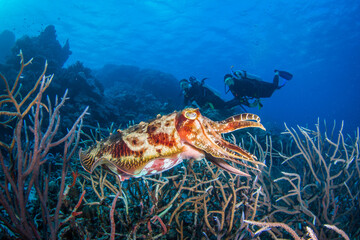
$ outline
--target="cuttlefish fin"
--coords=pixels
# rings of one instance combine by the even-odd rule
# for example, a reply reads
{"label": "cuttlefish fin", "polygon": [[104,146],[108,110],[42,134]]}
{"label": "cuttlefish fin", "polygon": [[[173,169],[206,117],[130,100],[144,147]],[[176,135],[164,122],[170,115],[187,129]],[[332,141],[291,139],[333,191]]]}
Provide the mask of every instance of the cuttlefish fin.
{"label": "cuttlefish fin", "polygon": [[117,164],[103,157],[96,160],[91,168],[91,172],[92,172],[96,169],[95,168],[101,165],[106,168],[110,170],[112,172],[118,175],[127,175],[131,176],[135,175],[132,170],[126,169],[120,168],[120,167],[116,165]]}
{"label": "cuttlefish fin", "polygon": [[84,153],[80,147],[79,154],[79,156],[80,162],[82,166],[86,171],[90,173],[92,172],[91,169],[95,161],[95,157],[89,154]]}
{"label": "cuttlefish fin", "polygon": [[221,158],[217,158],[209,154],[205,154],[205,158],[217,166],[226,171],[237,175],[248,177],[250,177],[250,175],[235,168],[230,165],[225,161]]}
{"label": "cuttlefish fin", "polygon": [[133,171],[126,169],[121,168],[114,163],[114,162],[109,160],[104,157],[98,158],[89,154],[84,154],[80,148],[79,154],[80,158],[80,161],[83,167],[87,172],[92,173],[95,169],[97,167],[103,164],[105,168],[118,175],[127,175],[132,176],[134,175]]}

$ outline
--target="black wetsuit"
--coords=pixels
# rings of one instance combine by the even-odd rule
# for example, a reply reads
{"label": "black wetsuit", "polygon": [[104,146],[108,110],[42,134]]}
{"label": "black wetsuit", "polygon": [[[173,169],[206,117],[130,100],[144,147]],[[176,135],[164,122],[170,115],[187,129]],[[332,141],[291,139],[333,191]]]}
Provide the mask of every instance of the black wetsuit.
{"label": "black wetsuit", "polygon": [[244,97],[255,98],[267,98],[271,97],[274,91],[279,88],[278,83],[279,85],[279,76],[275,74],[273,81],[273,83],[266,82],[254,79],[243,78],[241,79],[235,79],[234,77],[234,84],[231,86],[229,88],[235,98],[239,99],[243,99]]}
{"label": "black wetsuit", "polygon": [[194,101],[198,104],[200,108],[209,107],[213,107],[216,109],[222,109],[226,107],[226,105],[225,101],[208,88],[203,85],[199,82],[196,82],[192,84],[190,88],[185,91],[184,96],[184,105],[188,105],[190,103]]}

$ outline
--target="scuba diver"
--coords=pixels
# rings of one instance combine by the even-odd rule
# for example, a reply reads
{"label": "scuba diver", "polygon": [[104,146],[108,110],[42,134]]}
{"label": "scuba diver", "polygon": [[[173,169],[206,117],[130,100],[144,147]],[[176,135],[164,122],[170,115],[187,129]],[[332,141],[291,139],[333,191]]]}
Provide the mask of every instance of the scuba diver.
{"label": "scuba diver", "polygon": [[226,102],[222,99],[215,93],[211,90],[208,87],[204,86],[205,80],[208,78],[205,78],[200,81],[198,81],[195,77],[191,76],[189,80],[185,79],[180,80],[179,83],[183,93],[184,97],[184,105],[193,104],[193,102],[196,102],[196,105],[201,108],[223,109],[227,106]]}
{"label": "scuba diver", "polygon": [[[273,79],[273,83],[265,82],[258,76],[250,74],[243,70],[233,71],[231,68],[232,74],[227,74],[224,76],[225,88],[227,86],[230,88],[227,90],[225,89],[225,93],[231,92],[235,98],[228,103],[232,105],[238,104],[239,106],[244,105],[248,107],[259,107],[259,109],[263,106],[260,101],[260,98],[267,98],[271,97],[274,91],[281,88],[285,86],[286,82],[292,79],[293,75],[287,71],[274,70],[275,74]],[[280,76],[284,81],[279,85],[279,80]],[[253,99],[255,99],[253,102],[249,102]]]}

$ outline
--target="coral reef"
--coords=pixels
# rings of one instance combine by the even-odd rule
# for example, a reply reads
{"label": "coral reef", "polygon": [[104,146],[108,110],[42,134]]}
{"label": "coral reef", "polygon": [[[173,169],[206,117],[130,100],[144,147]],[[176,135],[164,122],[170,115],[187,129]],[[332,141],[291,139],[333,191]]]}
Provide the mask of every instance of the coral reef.
{"label": "coral reef", "polygon": [[[141,120],[146,120],[159,113],[165,114],[176,109],[177,82],[169,75],[151,70],[144,70],[131,66],[113,66],[94,73],[79,62],[64,69],[63,64],[70,52],[68,46],[61,47],[54,39],[55,30],[50,26],[43,34],[51,36],[47,44],[43,37],[28,38],[29,42],[44,44],[43,51],[53,51],[45,45],[51,44],[56,51],[46,56],[57,60],[46,61],[41,57],[26,61],[20,51],[20,72],[17,66],[19,58],[10,57],[7,63],[0,66],[2,91],[0,97],[0,239],[234,239],[269,239],[284,238],[307,239],[359,239],[360,193],[360,170],[359,129],[352,135],[343,133],[343,124],[330,126],[318,122],[314,129],[285,127],[283,135],[273,127],[271,132],[254,131],[255,135],[240,133],[224,134],[226,140],[248,150],[266,165],[258,171],[244,169],[251,177],[241,177],[225,172],[207,161],[188,161],[161,174],[120,182],[118,178],[102,168],[97,168],[92,175],[82,170],[77,155],[80,147],[86,148],[125,127]],[[162,87],[166,87],[167,82],[175,84],[171,90],[172,100],[157,91]],[[51,62],[57,75],[45,75]],[[208,112],[215,119],[225,117],[218,113]],[[161,85],[158,90],[152,85],[159,75],[156,85]],[[92,117],[83,119],[89,111]],[[99,73],[108,77],[100,80]],[[34,56],[41,56],[33,49]],[[65,92],[61,99],[56,96]],[[90,104],[90,110],[84,107]],[[19,44],[26,44],[21,40]]]}

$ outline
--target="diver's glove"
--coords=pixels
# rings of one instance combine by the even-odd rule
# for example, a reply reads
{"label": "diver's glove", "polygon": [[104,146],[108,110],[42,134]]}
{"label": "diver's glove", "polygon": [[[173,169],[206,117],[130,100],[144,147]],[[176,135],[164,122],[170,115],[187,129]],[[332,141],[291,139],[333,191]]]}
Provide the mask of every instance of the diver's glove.
{"label": "diver's glove", "polygon": [[258,107],[259,111],[263,106],[263,105],[260,101],[260,99],[255,99],[255,100],[251,105],[251,107]]}

